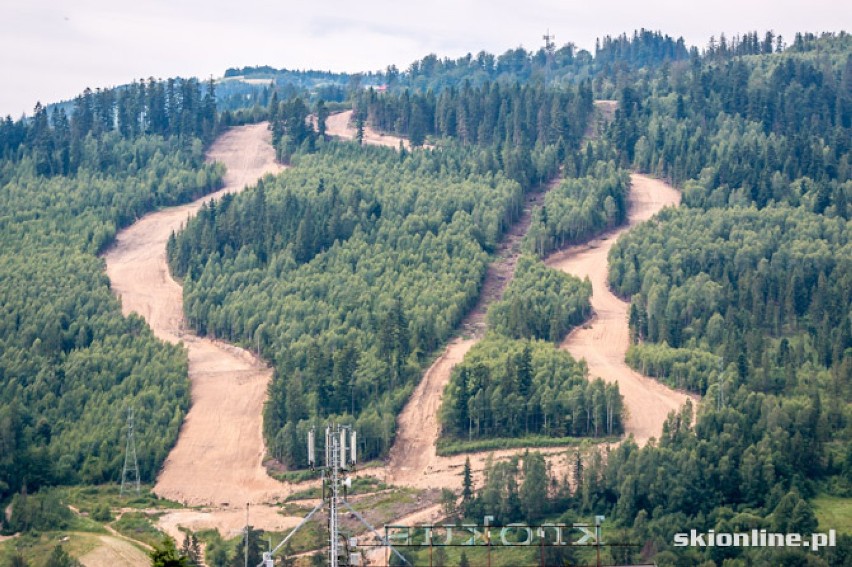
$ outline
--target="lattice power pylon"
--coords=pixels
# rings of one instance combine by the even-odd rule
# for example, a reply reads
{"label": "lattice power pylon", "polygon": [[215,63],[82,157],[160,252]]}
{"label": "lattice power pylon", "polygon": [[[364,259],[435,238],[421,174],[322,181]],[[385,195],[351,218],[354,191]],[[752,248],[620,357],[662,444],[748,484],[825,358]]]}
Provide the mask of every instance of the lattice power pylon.
{"label": "lattice power pylon", "polygon": [[140,492],[140,480],[137,456],[135,444],[134,419],[134,414],[132,408],[128,412],[127,433],[125,455],[121,484],[120,495],[123,496],[126,488],[130,490],[133,486],[138,495]]}

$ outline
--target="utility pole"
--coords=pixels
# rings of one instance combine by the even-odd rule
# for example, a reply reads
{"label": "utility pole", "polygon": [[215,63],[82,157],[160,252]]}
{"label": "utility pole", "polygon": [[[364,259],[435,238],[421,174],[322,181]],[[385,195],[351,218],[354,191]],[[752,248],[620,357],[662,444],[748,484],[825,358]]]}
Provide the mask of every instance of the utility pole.
{"label": "utility pole", "polygon": [[[137,456],[135,444],[134,423],[134,413],[131,407],[128,412],[127,433],[125,455],[120,492],[120,496],[123,496],[125,489],[129,482],[135,485],[135,490],[138,495],[140,492],[140,481]],[[129,481],[130,475],[133,475],[133,479]]]}

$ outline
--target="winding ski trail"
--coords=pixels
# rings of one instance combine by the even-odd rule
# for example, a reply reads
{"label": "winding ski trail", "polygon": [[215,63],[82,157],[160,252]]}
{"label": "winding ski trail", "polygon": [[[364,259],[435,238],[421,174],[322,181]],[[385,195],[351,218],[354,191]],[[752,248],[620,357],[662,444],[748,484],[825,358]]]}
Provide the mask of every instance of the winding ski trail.
{"label": "winding ski trail", "polygon": [[[262,409],[272,370],[252,353],[230,344],[195,335],[184,322],[181,286],[169,275],[165,254],[167,238],[206,202],[254,184],[259,178],[285,169],[275,161],[266,123],[233,128],[221,136],[208,151],[208,160],[222,162],[227,168],[223,189],[191,203],[150,213],[117,235],[115,244],[103,255],[113,290],[121,298],[123,313],[138,312],[163,341],[182,342],[188,349],[192,405],[182,425],[178,441],[166,460],[153,491],[159,495],[203,510],[177,510],[164,515],[159,524],[170,533],[178,533],[178,527],[215,528],[228,535],[243,524],[246,503],[251,503],[251,525],[268,530],[283,530],[296,523],[269,504],[291,493],[294,487],[270,478],[261,462],[266,450],[262,435]],[[628,224],[591,242],[551,255],[546,264],[591,279],[594,288],[592,302],[596,315],[590,325],[571,334],[562,345],[577,358],[586,358],[591,375],[618,382],[629,411],[627,428],[641,444],[658,435],[668,411],[679,408],[688,397],[630,370],[623,362],[627,344],[626,303],[613,296],[606,286],[606,256],[615,238],[665,207],[679,203],[679,193],[657,180],[634,174]],[[486,276],[480,300],[460,328],[468,336],[454,339],[426,373],[399,417],[396,439],[387,466],[366,471],[393,483],[418,488],[457,488],[465,456],[437,457],[435,446],[439,431],[437,416],[443,391],[453,368],[484,334],[486,307],[501,295],[513,276],[521,240],[528,229],[532,210],[542,202],[545,191],[529,194],[522,216],[508,232]],[[345,139],[354,137],[350,111],[329,116],[327,134]],[[470,455],[476,479],[480,477],[487,458],[503,458],[522,451],[517,449]],[[378,134],[367,128],[363,141],[398,148],[401,138]],[[543,449],[553,455],[554,471],[568,470],[563,448]]]}
{"label": "winding ski trail", "polygon": [[639,445],[644,445],[651,437],[659,437],[664,422],[670,412],[679,410],[689,397],[633,370],[625,362],[625,355],[629,344],[627,312],[630,304],[615,296],[608,286],[608,254],[618,237],[666,207],[680,204],[680,193],[663,181],[640,174],[631,174],[628,221],[625,225],[580,245],[555,253],[546,260],[547,265],[582,278],[589,277],[593,287],[592,304],[594,315],[591,320],[568,335],[561,346],[575,358],[586,360],[590,377],[602,377],[606,382],[617,382],[628,412],[625,427],[627,435],[632,434]]}
{"label": "winding ski trail", "polygon": [[284,168],[276,163],[266,122],[231,129],[214,142],[207,154],[208,161],[220,161],[227,167],[223,189],[187,204],[152,212],[118,233],[115,243],[103,254],[112,289],[120,297],[124,314],[136,312],[146,319],[156,336],[172,343],[182,342],[188,350],[191,405],[182,425],[178,439],[163,466],[154,488],[156,495],[192,506],[205,506],[207,511],[175,511],[162,517],[163,528],[172,533],[178,524],[219,528],[225,534],[238,522],[244,521],[246,503],[252,503],[252,524],[265,529],[285,529],[293,521],[278,514],[275,508],[263,505],[288,494],[288,486],[269,477],[262,463],[266,449],[262,435],[262,409],[272,370],[252,353],[221,341],[198,336],[187,327],[183,315],[182,287],[170,275],[166,260],[166,243],[171,233],[178,230],[205,203],[229,193],[239,192],[265,175],[279,172]]}

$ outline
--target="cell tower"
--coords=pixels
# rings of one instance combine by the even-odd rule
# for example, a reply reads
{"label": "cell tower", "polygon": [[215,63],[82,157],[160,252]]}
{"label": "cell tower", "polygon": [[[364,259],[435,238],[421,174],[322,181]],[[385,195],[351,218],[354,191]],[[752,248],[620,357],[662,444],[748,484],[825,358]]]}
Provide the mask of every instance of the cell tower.
{"label": "cell tower", "polygon": [[555,52],[555,42],[552,40],[555,40],[555,35],[551,35],[548,29],[546,34],[542,37],[545,41],[545,50],[547,54],[552,56]]}
{"label": "cell tower", "polygon": [[[354,470],[357,460],[357,433],[349,426],[334,424],[326,427],[325,434],[325,467],[319,467],[322,472],[323,498],[317,506],[272,550],[263,554],[263,562],[256,567],[272,567],[274,554],[283,547],[300,528],[304,526],[317,511],[326,506],[328,507],[329,547],[328,566],[335,567],[350,565],[349,544],[344,540],[342,546],[338,514],[341,508],[345,508],[386,544],[404,563],[408,563],[405,558],[389,545],[386,539],[355,510],[346,500],[346,491],[351,485],[351,478],[345,474]],[[308,461],[311,469],[317,469],[316,446],[316,431],[313,427],[308,433]]]}
{"label": "cell tower", "polygon": [[546,58],[545,67],[545,86],[550,82],[551,70],[551,66],[555,57],[555,35],[551,35],[548,29],[546,34],[542,37],[545,41],[545,54]]}
{"label": "cell tower", "polygon": [[132,407],[128,412],[127,435],[124,464],[123,468],[120,494],[122,497],[127,486],[129,490],[134,484],[136,493],[139,494],[140,490],[140,481],[137,456],[135,444],[134,421],[134,415]]}

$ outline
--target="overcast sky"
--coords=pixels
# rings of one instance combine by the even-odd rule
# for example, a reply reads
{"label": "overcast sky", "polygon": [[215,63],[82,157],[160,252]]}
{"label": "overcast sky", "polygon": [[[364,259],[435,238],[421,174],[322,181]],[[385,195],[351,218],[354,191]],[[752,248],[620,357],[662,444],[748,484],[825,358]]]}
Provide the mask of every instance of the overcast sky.
{"label": "overcast sky", "polygon": [[644,28],[684,37],[689,45],[704,46],[711,35],[773,30],[791,41],[795,31],[838,31],[852,27],[852,3],[848,0],[649,0],[433,0],[413,2],[382,0],[143,0],[0,0],[0,115],[30,113],[36,101],[46,103],[71,98],[87,87],[107,87],[127,83],[136,78],[181,76],[220,77],[226,68],[264,64],[293,69],[315,69],[352,72],[384,69],[389,63],[405,69],[412,61],[430,53],[453,58],[483,50],[498,54],[517,46],[537,50],[548,27],[560,46],[570,41],[582,48],[593,49],[595,38]]}

